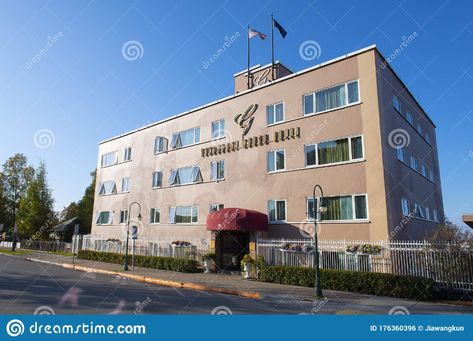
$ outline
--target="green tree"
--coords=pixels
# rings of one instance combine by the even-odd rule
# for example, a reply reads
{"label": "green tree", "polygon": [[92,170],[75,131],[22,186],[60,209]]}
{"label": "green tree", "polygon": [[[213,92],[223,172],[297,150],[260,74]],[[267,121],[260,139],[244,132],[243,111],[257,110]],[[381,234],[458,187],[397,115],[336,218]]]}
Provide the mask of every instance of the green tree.
{"label": "green tree", "polygon": [[17,215],[17,222],[20,236],[37,239],[48,239],[50,229],[56,221],[56,216],[53,208],[54,200],[50,189],[47,182],[47,173],[45,163],[41,162],[36,172],[34,179],[29,186],[24,197],[21,199]]}
{"label": "green tree", "polygon": [[93,210],[94,200],[96,181],[96,170],[90,173],[92,178],[92,182],[86,189],[83,197],[78,203],[78,207],[77,207],[80,229],[80,234],[88,234],[91,232],[91,228],[93,216]]}
{"label": "green tree", "polygon": [[26,193],[27,188],[33,180],[35,171],[33,167],[29,165],[26,156],[20,153],[17,153],[6,161],[3,165],[2,173],[0,178],[2,193],[3,216],[5,227],[9,228],[13,227],[20,200]]}
{"label": "green tree", "polygon": [[74,202],[71,202],[68,206],[64,207],[62,211],[59,214],[59,221],[62,222],[69,220],[78,216],[78,203]]}

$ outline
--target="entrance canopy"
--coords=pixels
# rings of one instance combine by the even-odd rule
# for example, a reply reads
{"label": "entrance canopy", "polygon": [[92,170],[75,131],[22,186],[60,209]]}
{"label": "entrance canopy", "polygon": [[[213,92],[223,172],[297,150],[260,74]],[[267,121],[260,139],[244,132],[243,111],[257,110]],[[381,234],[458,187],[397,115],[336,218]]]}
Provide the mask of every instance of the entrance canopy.
{"label": "entrance canopy", "polygon": [[214,231],[268,231],[268,218],[266,214],[256,211],[239,208],[225,208],[209,214],[207,217],[207,230]]}

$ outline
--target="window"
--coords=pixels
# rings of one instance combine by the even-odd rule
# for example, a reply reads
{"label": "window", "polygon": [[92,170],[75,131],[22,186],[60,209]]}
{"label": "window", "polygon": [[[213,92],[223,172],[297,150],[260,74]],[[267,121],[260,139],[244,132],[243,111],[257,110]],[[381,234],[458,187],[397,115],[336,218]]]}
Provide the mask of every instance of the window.
{"label": "window", "polygon": [[157,153],[161,153],[167,151],[168,147],[168,141],[165,137],[157,136],[155,139],[155,147],[154,152]]}
{"label": "window", "polygon": [[203,181],[199,166],[191,166],[172,170],[169,179],[169,185],[179,185],[184,184],[201,182]]}
{"label": "window", "polygon": [[286,219],[286,201],[284,200],[269,200],[268,203],[268,217],[270,222],[283,221],[287,220]]}
{"label": "window", "polygon": [[130,178],[128,177],[124,177],[123,179],[122,177],[121,187],[121,191],[124,192],[129,192],[129,190]]}
{"label": "window", "polygon": [[430,142],[430,135],[427,133],[425,133],[425,139],[430,145],[431,140]]}
{"label": "window", "polygon": [[225,136],[225,121],[224,119],[220,119],[220,120],[212,122],[211,126],[212,128],[212,139],[215,139],[220,138]]}
{"label": "window", "polygon": [[410,112],[406,112],[406,119],[412,126],[414,123],[414,122],[412,114]]}
{"label": "window", "polygon": [[113,165],[117,163],[118,161],[117,156],[117,152],[112,152],[104,154],[103,154],[101,158],[101,167],[105,167]]}
{"label": "window", "polygon": [[198,221],[198,206],[178,206],[176,207],[170,207],[169,219],[169,223],[197,223]]}
{"label": "window", "polygon": [[321,165],[342,162],[359,159],[363,159],[363,143],[361,135],[356,137],[346,138],[332,141],[328,141],[312,145],[307,145],[304,147],[305,159],[305,166]]}
{"label": "window", "polygon": [[424,210],[425,215],[425,219],[430,220],[430,211],[428,207],[425,207]]}
{"label": "window", "polygon": [[270,125],[280,122],[284,121],[284,102],[280,102],[280,103],[268,105],[266,109],[267,124]]}
{"label": "window", "polygon": [[96,222],[97,225],[107,225],[112,223],[112,215],[110,211],[101,211],[97,213]]}
{"label": "window", "polygon": [[438,213],[438,212],[435,208],[433,211],[433,219],[435,222],[439,222]]}
{"label": "window", "polygon": [[410,214],[410,210],[409,201],[407,199],[403,198],[402,197],[401,202],[402,213],[404,216],[408,216]]}
{"label": "window", "polygon": [[421,123],[417,123],[417,130],[419,134],[423,136],[423,130],[421,125],[419,124]]}
{"label": "window", "polygon": [[411,163],[411,168],[417,171],[418,170],[417,165],[417,161],[415,157],[413,156],[412,155],[410,159]]}
{"label": "window", "polygon": [[401,104],[397,97],[395,96],[393,96],[392,100],[392,104],[395,109],[400,113],[401,113]]}
{"label": "window", "polygon": [[406,158],[405,154],[405,150],[402,148],[398,148],[396,149],[397,153],[397,156],[398,160],[402,161],[400,162],[405,162],[405,158]]}
{"label": "window", "polygon": [[129,148],[125,148],[124,153],[124,161],[130,161],[131,159],[131,154],[132,150],[131,147],[127,147]]}
{"label": "window", "polygon": [[121,224],[125,224],[127,223],[128,215],[128,210],[121,210],[120,212],[120,216],[119,223]]}
{"label": "window", "polygon": [[425,178],[427,175],[426,168],[425,164],[421,163],[421,173]]}
{"label": "window", "polygon": [[285,151],[286,150],[282,149],[281,150],[271,151],[267,153],[267,171],[269,172],[273,172],[283,170],[285,169]]}
{"label": "window", "polygon": [[170,146],[173,149],[175,149],[183,147],[194,144],[200,142],[200,127],[195,127],[197,128],[193,128],[173,134]]}
{"label": "window", "polygon": [[368,218],[367,200],[366,195],[346,195],[342,196],[328,197],[324,198],[324,204],[327,208],[327,212],[322,214],[322,220],[334,221],[343,220],[364,220]]}
{"label": "window", "polygon": [[154,171],[156,172],[153,172],[152,181],[152,188],[155,188],[162,187],[162,172],[158,171]]}
{"label": "window", "polygon": [[314,213],[314,209],[317,210],[318,199],[316,197],[315,202],[315,208],[314,205],[314,199],[313,197],[311,198],[307,198],[307,221],[314,221],[314,217],[315,217]]}
{"label": "window", "polygon": [[212,161],[211,164],[211,172],[210,179],[213,180],[220,180],[224,179],[225,175],[224,174],[224,162],[223,160],[221,161]]}
{"label": "window", "polygon": [[157,208],[151,208],[150,213],[150,223],[152,224],[156,224],[160,222],[160,210]]}
{"label": "window", "polygon": [[425,218],[424,212],[422,206],[417,203],[415,203],[414,213],[416,217],[421,218]]}
{"label": "window", "polygon": [[344,84],[338,85],[309,94],[304,95],[303,99],[304,115],[308,115],[342,107],[350,104],[359,102],[359,91],[358,80]]}
{"label": "window", "polygon": [[115,181],[108,181],[101,183],[99,186],[99,195],[117,194],[117,190],[116,186]]}
{"label": "window", "polygon": [[213,203],[214,204],[210,204],[209,211],[209,213],[215,212],[220,210],[224,208],[224,205],[223,204]]}
{"label": "window", "polygon": [[434,174],[432,170],[430,168],[429,173],[429,177],[430,181],[434,182]]}

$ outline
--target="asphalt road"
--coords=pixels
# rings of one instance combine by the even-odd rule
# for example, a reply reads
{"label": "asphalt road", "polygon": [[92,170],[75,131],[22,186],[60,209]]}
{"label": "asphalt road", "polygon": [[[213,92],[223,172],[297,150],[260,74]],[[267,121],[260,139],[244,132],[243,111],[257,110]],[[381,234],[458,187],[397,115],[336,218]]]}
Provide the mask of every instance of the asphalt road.
{"label": "asphalt road", "polygon": [[37,313],[47,313],[52,310],[57,314],[205,314],[217,313],[224,314],[231,312],[233,314],[295,314],[311,311],[311,302],[273,302],[244,298],[236,296],[172,288],[137,282],[117,277],[69,270],[57,266],[28,261],[23,259],[0,254],[0,314],[33,314],[37,308]]}

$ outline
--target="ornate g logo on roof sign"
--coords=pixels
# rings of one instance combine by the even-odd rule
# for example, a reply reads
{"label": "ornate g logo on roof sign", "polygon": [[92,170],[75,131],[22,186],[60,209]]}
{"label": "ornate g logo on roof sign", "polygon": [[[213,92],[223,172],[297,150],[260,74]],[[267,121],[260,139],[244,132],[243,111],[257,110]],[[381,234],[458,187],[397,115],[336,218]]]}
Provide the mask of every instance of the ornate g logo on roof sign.
{"label": "ornate g logo on roof sign", "polygon": [[234,121],[236,123],[242,128],[243,128],[243,135],[245,136],[249,131],[252,125],[254,118],[254,114],[258,108],[258,104],[250,104],[243,114],[239,114],[235,116]]}

